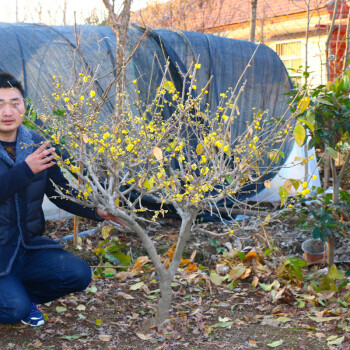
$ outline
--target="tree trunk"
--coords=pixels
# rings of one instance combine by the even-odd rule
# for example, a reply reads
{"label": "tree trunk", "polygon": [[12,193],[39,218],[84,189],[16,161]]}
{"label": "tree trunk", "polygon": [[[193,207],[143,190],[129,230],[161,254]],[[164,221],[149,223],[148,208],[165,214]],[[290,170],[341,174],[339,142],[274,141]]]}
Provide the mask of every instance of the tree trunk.
{"label": "tree trunk", "polygon": [[169,315],[172,298],[172,289],[171,284],[176,273],[180,265],[182,254],[187,242],[191,235],[191,228],[195,219],[197,215],[197,211],[187,207],[187,211],[182,213],[181,217],[182,221],[175,251],[169,269],[156,269],[159,276],[159,283],[161,295],[161,299],[159,300],[157,316],[157,325],[161,325],[168,319]]}
{"label": "tree trunk", "polygon": [[343,69],[345,71],[346,71],[349,63],[348,64],[349,54],[349,47],[350,37],[349,39],[350,31],[350,10],[348,13],[347,21],[346,38],[346,46],[344,54]]}
{"label": "tree trunk", "polygon": [[338,9],[339,1],[340,0],[335,0],[333,15],[332,22],[329,31],[325,46],[326,56],[326,68],[327,78],[327,82],[330,81],[330,67],[329,63],[330,45],[331,38],[334,27],[336,17]]}
{"label": "tree trunk", "polygon": [[[310,18],[310,0],[308,0],[307,5],[307,25],[305,41],[305,71],[309,70],[308,69],[308,44],[309,36]],[[306,74],[305,75],[305,80],[304,82],[306,88],[307,86],[308,78]],[[307,162],[306,165],[307,167]]]}
{"label": "tree trunk", "polygon": [[124,109],[124,103],[125,83],[126,79],[125,72],[125,66],[127,43],[127,39],[128,27],[130,19],[130,12],[131,4],[132,0],[123,0],[123,9],[118,17],[114,12],[114,1],[112,5],[109,0],[103,0],[104,4],[108,11],[113,30],[115,33],[117,41],[116,50],[115,67],[115,71],[117,76],[116,83],[116,98],[115,105],[116,103],[115,113],[116,119],[119,119]]}
{"label": "tree trunk", "polygon": [[323,184],[323,188],[325,191],[328,187],[330,175],[330,157],[327,150],[325,150],[325,156],[324,171]]}
{"label": "tree trunk", "polygon": [[333,235],[330,237],[331,236],[327,236],[328,247],[327,258],[327,262],[329,267],[331,267],[334,263],[334,256],[335,248],[336,238],[333,233]]}
{"label": "tree trunk", "polygon": [[171,285],[172,281],[172,277],[170,276],[166,276],[168,277],[159,277],[159,285],[161,296],[161,297],[158,304],[157,315],[157,319],[156,321],[158,326],[160,326],[169,318],[170,308],[172,300],[173,293]]}
{"label": "tree trunk", "polygon": [[250,41],[254,42],[255,40],[256,22],[257,3],[257,0],[251,0],[251,7],[252,5],[251,14],[251,24],[250,37]]}

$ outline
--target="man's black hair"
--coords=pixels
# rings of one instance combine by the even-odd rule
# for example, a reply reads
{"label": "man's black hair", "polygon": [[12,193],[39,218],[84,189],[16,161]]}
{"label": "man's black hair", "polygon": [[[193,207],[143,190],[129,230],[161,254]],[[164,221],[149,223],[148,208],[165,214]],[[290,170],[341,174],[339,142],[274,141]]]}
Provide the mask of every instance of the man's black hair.
{"label": "man's black hair", "polygon": [[0,88],[17,88],[20,92],[22,96],[23,98],[24,96],[24,90],[21,83],[17,80],[14,76],[7,72],[0,72]]}

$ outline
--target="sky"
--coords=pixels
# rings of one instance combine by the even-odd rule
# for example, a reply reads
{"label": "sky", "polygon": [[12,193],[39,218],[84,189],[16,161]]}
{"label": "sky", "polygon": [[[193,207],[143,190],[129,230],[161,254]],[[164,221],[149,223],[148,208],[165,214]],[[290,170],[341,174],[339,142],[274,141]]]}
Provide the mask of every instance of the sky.
{"label": "sky", "polygon": [[[39,22],[47,24],[52,24],[63,25],[63,5],[66,0],[0,0],[0,22],[16,22],[16,2],[18,10],[17,17],[19,22]],[[78,24],[83,24],[85,19],[90,16],[94,8],[96,15],[100,18],[104,18],[107,13],[102,0],[67,0],[67,7],[66,24],[74,24],[74,11],[76,14],[76,20]],[[132,6],[132,10],[136,10],[147,5],[147,0],[133,0]],[[116,0],[115,5],[117,11],[123,0]]]}

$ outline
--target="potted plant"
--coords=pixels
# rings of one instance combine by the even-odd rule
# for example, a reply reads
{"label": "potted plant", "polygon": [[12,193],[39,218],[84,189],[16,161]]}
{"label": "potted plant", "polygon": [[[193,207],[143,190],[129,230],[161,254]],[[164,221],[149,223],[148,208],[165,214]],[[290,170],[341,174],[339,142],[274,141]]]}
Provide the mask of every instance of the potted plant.
{"label": "potted plant", "polygon": [[[350,194],[343,190],[339,190],[339,199],[337,203],[333,203],[333,193],[326,193],[323,188],[317,188],[317,195],[306,198],[302,196],[296,199],[297,204],[292,208],[290,212],[293,216],[299,218],[297,223],[302,229],[311,233],[312,237],[303,243],[302,247],[305,259],[309,263],[316,263],[326,261],[330,267],[334,262],[335,241],[337,237],[345,237],[347,225],[343,221],[348,218],[347,213],[350,207]],[[334,239],[334,246],[329,249],[329,241]]]}
{"label": "potted plant", "polygon": [[[328,242],[328,250],[327,261],[330,266],[334,264],[334,252],[337,233],[343,226],[340,220],[343,213],[341,213],[344,202],[340,197],[340,182],[349,163],[350,157],[350,101],[349,97],[350,91],[350,69],[333,82],[305,91],[296,98],[300,112],[300,116],[294,130],[295,139],[299,146],[307,145],[309,149],[316,145],[323,153],[325,157],[330,156],[331,170],[333,180],[332,195],[324,195],[322,205],[315,211],[311,211],[315,221],[313,232],[314,238],[319,238]],[[336,160],[340,161],[340,169],[336,167]],[[304,108],[299,108],[301,104]]]}

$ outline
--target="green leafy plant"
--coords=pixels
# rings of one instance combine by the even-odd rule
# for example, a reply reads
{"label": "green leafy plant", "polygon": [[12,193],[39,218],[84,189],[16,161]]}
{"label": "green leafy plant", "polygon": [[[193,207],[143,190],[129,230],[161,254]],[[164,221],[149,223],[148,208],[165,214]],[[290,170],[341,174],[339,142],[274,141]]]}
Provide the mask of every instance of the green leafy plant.
{"label": "green leafy plant", "polygon": [[[303,229],[312,229],[312,235],[314,239],[321,239],[324,243],[328,237],[337,236],[342,237],[346,235],[344,230],[346,227],[341,220],[342,215],[344,210],[349,208],[348,201],[341,198],[337,203],[332,203],[332,194],[328,193],[317,197],[317,200],[320,204],[315,207],[316,208],[310,210],[314,220],[309,224],[303,224]],[[341,191],[342,197],[347,197],[348,195],[345,191]],[[319,190],[323,193],[323,188]]]}
{"label": "green leafy plant", "polygon": [[[307,89],[300,94],[300,90],[293,98],[297,105],[294,110],[299,112],[299,118],[296,126],[294,130],[295,139],[300,147],[307,144],[309,149],[316,145],[323,153],[326,158],[329,156],[333,181],[333,186],[332,201],[327,203],[327,206],[332,203],[328,208],[324,207],[323,211],[316,215],[317,219],[322,219],[323,227],[319,227],[315,232],[320,238],[325,237],[321,234],[325,232],[328,243],[328,253],[327,260],[329,265],[334,264],[334,259],[335,241],[336,237],[331,227],[335,227],[336,223],[332,218],[337,218],[333,211],[336,205],[339,201],[340,191],[340,182],[348,165],[350,158],[350,104],[349,100],[350,86],[350,69],[333,82],[310,89]],[[342,165],[340,171],[337,170],[335,161],[342,158]],[[311,137],[306,137],[308,133]]]}
{"label": "green leafy plant", "polygon": [[306,266],[307,265],[306,261],[303,260],[295,257],[287,257],[284,262],[278,274],[278,277],[286,279],[290,282],[295,281],[299,282],[304,279],[304,277],[302,271],[302,267]]}
{"label": "green leafy plant", "polygon": [[209,242],[214,246],[217,253],[220,254],[224,252],[224,251],[228,249],[224,246],[220,246],[218,241],[212,238],[209,238]]}
{"label": "green leafy plant", "polygon": [[125,250],[126,246],[123,242],[119,241],[119,239],[115,237],[109,237],[104,240],[100,242],[96,248],[93,251],[100,259],[99,265],[102,265],[96,269],[96,273],[102,277],[111,277],[116,275],[116,269],[112,266],[129,266],[131,262],[131,257],[124,253],[123,250]]}
{"label": "green leafy plant", "polygon": [[328,274],[319,281],[313,281],[311,284],[314,290],[318,292],[321,291],[334,291],[336,292],[340,290],[346,286],[349,282],[349,281],[344,279],[346,275],[344,272],[337,269],[336,265],[332,265],[329,270]]}

